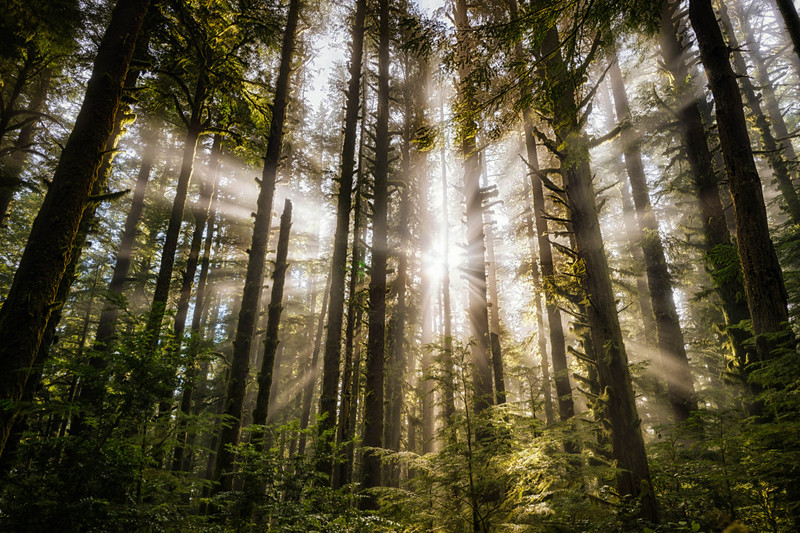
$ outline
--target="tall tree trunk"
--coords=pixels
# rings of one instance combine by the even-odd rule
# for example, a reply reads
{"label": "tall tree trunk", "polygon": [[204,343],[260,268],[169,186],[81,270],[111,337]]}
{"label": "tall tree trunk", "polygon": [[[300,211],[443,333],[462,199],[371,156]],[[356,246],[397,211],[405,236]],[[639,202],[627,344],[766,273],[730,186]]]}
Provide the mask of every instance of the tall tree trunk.
{"label": "tall tree trunk", "polygon": [[[540,265],[537,259],[536,246],[536,233],[534,227],[534,210],[530,184],[527,175],[523,179],[523,187],[526,204],[525,224],[529,245],[531,260],[531,276],[533,284],[537,324],[537,343],[542,369],[542,385],[543,405],[545,416],[545,420],[548,425],[554,422],[554,415],[552,399],[552,391],[546,340],[544,330],[544,311],[542,303],[542,299],[545,295],[542,285],[540,271]],[[532,150],[536,150],[535,143]]]}
{"label": "tall tree trunk", "polygon": [[727,36],[728,46],[732,50],[733,66],[737,72],[742,96],[748,107],[752,116],[755,127],[760,137],[762,150],[774,176],[785,205],[785,210],[794,224],[800,223],[800,199],[792,182],[791,174],[787,162],[784,158],[781,146],[773,134],[771,125],[762,108],[762,100],[751,80],[747,74],[747,65],[742,54],[726,7],[721,2],[719,11],[722,28]]}
{"label": "tall tree trunk", "polygon": [[[142,154],[141,164],[134,187],[131,205],[124,224],[114,268],[107,292],[115,299],[122,296],[125,282],[128,277],[137,230],[144,208],[144,202],[147,185],[152,171],[158,139],[155,129],[147,125],[143,133],[146,141]],[[116,334],[116,327],[119,309],[117,301],[107,301],[100,316],[95,335],[94,349],[100,351],[108,350]]]}
{"label": "tall tree trunk", "polygon": [[[536,143],[534,136],[534,124],[532,110],[527,108],[523,110],[523,124],[531,191],[533,199],[533,218],[535,222],[539,252],[539,276],[544,292],[552,360],[560,420],[566,420],[574,415],[574,406],[566,356],[566,346],[561,315],[553,289],[555,285],[555,273],[547,219],[545,217],[545,201],[542,183],[539,173],[540,169]],[[547,368],[547,359],[542,339],[540,344],[543,372],[543,380],[547,382],[546,386],[549,390],[549,376],[545,375]],[[512,21],[518,18],[518,6],[516,0],[511,0],[509,4]],[[517,42],[514,53],[521,62],[525,56],[522,43]],[[544,332],[540,329],[540,339]]]}
{"label": "tall tree trunk", "polygon": [[[730,342],[734,358],[743,370],[747,365],[749,349],[745,346],[749,333],[737,325],[750,318],[741,277],[741,269],[737,266],[735,275],[731,275],[729,260],[719,260],[730,255],[722,252],[733,247],[720,193],[719,178],[713,164],[713,159],[705,130],[699,100],[692,99],[678,110],[681,139],[695,187],[701,214],[706,256],[706,267],[712,276],[716,290],[721,300],[727,335]],[[678,38],[674,20],[675,9],[671,1],[664,1],[662,5],[660,45],[662,59],[673,80],[673,90],[678,101],[692,90],[688,66],[681,43]]]}
{"label": "tall tree trunk", "polygon": [[173,330],[174,336],[174,345],[171,349],[176,353],[179,352],[182,344],[195,275],[200,259],[200,253],[203,242],[203,235],[209,216],[210,209],[217,185],[216,181],[220,160],[222,135],[216,134],[213,141],[207,173],[201,186],[199,199],[193,210],[194,226],[186,266],[182,278],[182,282],[175,314]]}
{"label": "tall tree trunk", "polygon": [[[384,395],[384,370],[386,315],[386,298],[388,187],[390,137],[389,128],[390,103],[389,94],[389,65],[390,17],[389,0],[378,0],[378,78],[377,111],[373,197],[371,274],[369,288],[368,346],[366,360],[366,367],[364,431],[364,446],[374,448],[382,447]],[[374,451],[365,451],[362,474],[362,488],[370,489],[381,485],[380,457]],[[368,494],[361,503],[366,509],[376,508],[377,502],[373,494]]]}
{"label": "tall tree trunk", "polygon": [[[746,47],[755,67],[760,91],[770,122],[774,129],[776,139],[786,162],[793,162],[798,159],[792,143],[788,128],[775,93],[774,84],[770,74],[758,40],[749,21],[750,11],[745,9],[741,2],[735,2],[734,7],[740,27],[745,35]],[[797,175],[797,169],[791,173]]]}
{"label": "tall tree trunk", "polygon": [[[312,402],[314,397],[314,390],[317,377],[319,353],[321,348],[325,319],[328,309],[327,305],[329,297],[329,278],[326,283],[317,329],[307,372],[306,384],[303,391],[303,397],[300,424],[300,430],[306,430],[310,422]],[[298,446],[298,455],[302,455],[305,453],[306,441],[306,433],[300,435]],[[314,315],[314,305],[316,298],[316,293],[312,299],[312,305],[311,314]]]}
{"label": "tall tree trunk", "polygon": [[203,129],[201,122],[201,117],[205,95],[204,82],[200,79],[195,94],[195,104],[184,142],[182,162],[164,243],[161,250],[160,264],[152,300],[151,310],[146,326],[146,338],[149,351],[155,350],[159,340],[161,326],[167,307],[175,260],[184,214],[185,205],[188,194],[188,190],[193,171],[199,137]]}
{"label": "tall tree trunk", "polygon": [[[192,318],[191,331],[179,409],[182,416],[188,416],[191,411],[196,376],[197,356],[200,349],[202,322],[203,315],[206,305],[211,250],[213,243],[216,209],[219,191],[218,185],[220,173],[219,168],[222,150],[221,141],[221,135],[216,135],[212,147],[212,158],[208,169],[211,186],[211,190],[206,192],[209,196],[209,204],[205,211],[205,219],[202,226],[206,226],[202,258],[200,262],[201,268],[195,298],[195,305]],[[178,434],[173,460],[173,471],[188,471],[185,464],[186,452],[185,445],[189,437],[185,429],[181,429]],[[202,229],[197,233],[198,228],[197,217],[202,215],[202,210],[200,214],[196,214],[194,239],[202,239]]]}
{"label": "tall tree trunk", "polygon": [[342,146],[339,188],[337,199],[337,216],[331,265],[330,297],[328,315],[328,322],[323,363],[323,373],[319,412],[322,417],[319,427],[321,438],[320,460],[318,464],[320,471],[330,476],[332,472],[332,464],[330,460],[331,449],[330,443],[335,436],[329,430],[336,426],[336,415],[337,393],[339,387],[345,281],[347,266],[347,251],[353,183],[356,161],[356,141],[358,130],[359,101],[362,64],[366,0],[356,0],[352,37],[349,73],[350,77],[347,91],[343,146]]}
{"label": "tall tree trunk", "polygon": [[[263,281],[265,260],[271,218],[276,176],[280,159],[289,90],[289,76],[294,55],[296,32],[301,0],[290,0],[286,26],[284,32],[280,64],[272,110],[272,116],[257,208],[241,306],[233,349],[233,356],[224,409],[228,422],[222,426],[219,438],[213,481],[220,482],[223,474],[231,470],[234,457],[228,446],[238,443],[250,361],[250,355]],[[232,477],[228,476],[218,488],[231,489]]]}
{"label": "tall tree trunk", "polygon": [[[545,201],[543,187],[539,171],[539,163],[536,145],[533,133],[533,119],[530,110],[524,110],[523,115],[525,135],[534,211],[539,249],[540,273],[545,296],[551,352],[559,415],[561,422],[574,416],[574,403],[570,381],[566,353],[566,345],[561,314],[556,301],[556,296],[553,291],[555,286],[555,273],[547,219],[545,217]],[[543,367],[546,362],[543,358]]]}
{"label": "tall tree trunk", "polygon": [[554,112],[553,123],[558,145],[569,146],[568,150],[559,153],[567,206],[578,255],[583,265],[582,283],[590,303],[587,307],[587,316],[597,357],[595,362],[601,387],[605,390],[604,409],[611,428],[612,451],[618,463],[617,486],[620,496],[630,495],[640,499],[640,516],[653,522],[657,521],[657,509],[634,396],[607,260],[605,255],[592,182],[587,140],[580,128],[579,111],[576,105],[576,93],[578,88],[560,52],[560,39],[556,27],[551,27],[545,36],[543,44],[543,74],[547,84],[545,93],[551,101]]}
{"label": "tall tree trunk", "polygon": [[[268,308],[268,318],[262,363],[258,378],[258,392],[253,417],[253,425],[262,426],[266,424],[269,408],[270,395],[272,386],[274,365],[279,341],[279,330],[286,273],[288,266],[287,259],[290,229],[292,224],[292,204],[287,197],[281,218],[275,265],[272,277],[273,281],[270,302]],[[263,432],[253,434],[253,441],[259,450],[263,450]]]}
{"label": "tall tree trunk", "polygon": [[498,405],[506,402],[506,389],[500,337],[501,327],[500,322],[498,288],[496,271],[497,271],[494,240],[494,224],[488,204],[490,189],[488,183],[488,163],[485,150],[483,151],[482,178],[482,188],[484,199],[484,221],[486,252],[487,286],[489,306],[490,343],[492,367],[495,390],[495,401]]}
{"label": "tall tree trunk", "polygon": [[[697,407],[692,377],[683,337],[674,300],[672,284],[656,218],[650,200],[640,147],[635,130],[628,126],[623,129],[620,138],[638,223],[642,236],[641,245],[646,267],[648,287],[650,293],[661,355],[660,374],[665,377],[667,384],[667,399],[676,421],[684,421]],[[609,72],[616,113],[619,121],[630,121],[632,117],[622,75],[617,58],[613,55]]]}
{"label": "tall tree trunk", "polygon": [[55,171],[51,185],[32,227],[29,238],[11,287],[0,311],[0,397],[4,406],[0,415],[0,457],[3,452],[12,424],[18,415],[19,401],[37,354],[58,288],[71,257],[80,222],[96,180],[106,145],[114,127],[114,119],[120,104],[124,81],[134,49],[136,39],[150,0],[119,0],[113,11],[108,28],[100,44],[81,109]]}
{"label": "tall tree trunk", "polygon": [[[763,361],[775,355],[775,349],[785,343],[795,343],[786,325],[788,318],[787,303],[788,299],[776,253],[771,242],[760,180],[755,164],[748,134],[739,87],[728,57],[729,52],[717,22],[710,0],[689,0],[689,14],[698,42],[704,67],[714,96],[720,140],[736,217],[737,244],[743,272],[745,291],[756,337],[757,356]],[[767,334],[778,333],[773,337]]]}
{"label": "tall tree trunk", "polygon": [[[21,175],[33,143],[36,132],[39,127],[39,118],[28,118],[26,123],[20,130],[11,152],[0,165],[0,227],[4,226],[9,213],[9,209],[14,195],[23,183]],[[49,90],[52,77],[52,72],[50,68],[44,68],[39,75],[39,79],[29,104],[28,111],[35,115],[41,112],[44,108]]]}
{"label": "tall tree trunk", "polygon": [[[472,351],[474,408],[478,414],[493,403],[492,370],[490,364],[490,345],[485,256],[485,242],[482,198],[480,188],[480,155],[476,147],[476,137],[477,126],[468,116],[459,117],[460,152],[464,160],[464,189],[465,193],[467,246],[465,269],[469,287],[469,320],[473,342],[471,346]],[[466,0],[457,0],[455,4],[454,18],[457,32],[459,63],[459,99],[462,106],[467,109],[473,109],[478,106],[469,96],[470,92],[467,87],[471,73],[469,61],[472,42]]]}
{"label": "tall tree trunk", "polygon": [[791,39],[795,53],[800,61],[800,16],[799,16],[793,0],[775,0],[780,13],[783,18],[786,30]]}
{"label": "tall tree trunk", "polygon": [[[443,219],[442,226],[444,237],[441,289],[443,321],[443,347],[444,351],[442,355],[443,403],[445,426],[449,428],[455,420],[455,370],[453,344],[451,299],[450,290],[450,266],[449,255],[450,243],[448,211],[449,207],[446,150],[446,142],[442,142],[440,154],[442,189],[442,198],[441,210]],[[444,101],[442,100],[440,107],[440,122],[444,125]],[[451,431],[451,437],[455,438],[455,432]]]}
{"label": "tall tree trunk", "polygon": [[[347,320],[345,326],[345,364],[342,385],[342,398],[339,415],[339,424],[337,428],[337,444],[345,444],[345,459],[339,464],[338,473],[334,471],[333,487],[337,488],[352,481],[354,454],[353,440],[355,428],[355,414],[357,410],[360,374],[360,361],[361,345],[357,335],[360,330],[363,311],[363,299],[361,290],[364,274],[363,263],[365,255],[364,243],[366,226],[362,204],[364,182],[363,159],[363,152],[366,141],[366,121],[362,118],[361,122],[354,209],[354,223],[348,292]],[[366,116],[366,92],[367,84],[362,84],[362,113]]]}

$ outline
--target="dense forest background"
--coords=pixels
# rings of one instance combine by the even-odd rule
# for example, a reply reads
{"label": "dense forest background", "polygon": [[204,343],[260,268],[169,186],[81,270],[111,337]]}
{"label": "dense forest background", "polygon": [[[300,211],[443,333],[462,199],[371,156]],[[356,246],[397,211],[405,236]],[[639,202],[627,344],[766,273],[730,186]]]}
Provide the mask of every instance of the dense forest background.
{"label": "dense forest background", "polygon": [[0,0],[0,531],[160,531],[787,532],[800,530],[800,205],[797,131],[800,118],[800,18],[792,0],[524,0],[417,2],[395,0]]}

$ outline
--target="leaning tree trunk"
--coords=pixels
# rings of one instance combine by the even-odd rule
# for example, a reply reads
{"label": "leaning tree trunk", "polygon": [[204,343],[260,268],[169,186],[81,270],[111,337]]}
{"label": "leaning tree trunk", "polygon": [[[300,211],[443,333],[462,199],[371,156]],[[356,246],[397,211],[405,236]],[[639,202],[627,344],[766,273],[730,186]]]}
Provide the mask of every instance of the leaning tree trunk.
{"label": "leaning tree trunk", "polygon": [[604,411],[611,428],[612,451],[618,465],[617,488],[621,496],[629,495],[639,499],[642,518],[655,522],[657,518],[657,509],[638,415],[610,275],[601,234],[589,160],[588,142],[580,127],[579,112],[576,103],[577,86],[560,52],[560,39],[556,27],[548,29],[543,44],[543,74],[547,84],[545,92],[552,104],[554,129],[560,146],[568,146],[569,150],[559,151],[566,201],[578,255],[583,265],[582,284],[590,303],[586,307],[588,324],[591,329],[599,381],[605,391]]}
{"label": "leaning tree trunk", "polygon": [[728,38],[728,46],[733,52],[733,66],[737,71],[741,93],[751,113],[755,128],[759,135],[761,142],[762,151],[773,173],[785,205],[785,210],[794,224],[800,224],[800,199],[793,185],[788,163],[784,157],[780,144],[772,132],[772,125],[762,109],[762,100],[751,80],[747,75],[747,65],[743,56],[725,5],[721,4],[719,12],[722,26]]}
{"label": "leaning tree trunk", "polygon": [[36,132],[39,127],[39,120],[37,116],[41,112],[45,105],[52,77],[51,68],[45,68],[39,75],[39,81],[31,98],[28,110],[34,117],[27,119],[26,123],[20,130],[13,147],[13,151],[0,164],[0,227],[5,226],[14,194],[18,191],[23,183],[21,175],[33,143]]}
{"label": "leaning tree trunk", "polygon": [[[635,130],[628,126],[621,133],[622,150],[629,179],[638,223],[642,238],[640,245],[643,251],[648,283],[658,338],[658,344],[661,354],[660,374],[666,378],[668,402],[676,421],[684,421],[697,408],[692,377],[685,348],[685,344],[674,300],[672,284],[656,218],[650,200],[641,151]],[[609,73],[617,118],[620,121],[631,121],[631,113],[622,75],[617,58],[613,55]]]}
{"label": "leaning tree trunk", "polygon": [[[262,289],[266,254],[276,177],[280,158],[289,89],[289,79],[295,46],[296,32],[301,0],[291,0],[283,38],[281,58],[272,109],[272,116],[257,208],[241,306],[233,349],[231,371],[225,397],[225,413],[227,420],[221,429],[217,446],[216,462],[212,481],[220,482],[223,474],[231,470],[234,457],[229,447],[238,441],[250,362],[250,354],[259,306],[259,299]],[[232,476],[228,476],[220,487],[229,490],[232,486]]]}
{"label": "leaning tree trunk", "polygon": [[[177,352],[180,346],[189,305],[193,281],[198,262],[202,263],[198,281],[191,327],[191,335],[185,365],[183,384],[179,406],[180,416],[186,416],[190,414],[195,381],[201,319],[205,303],[205,295],[214,229],[214,223],[218,193],[219,168],[222,150],[222,136],[217,134],[212,145],[211,158],[208,168],[207,181],[203,184],[200,201],[195,210],[195,225],[192,238],[189,257],[183,279],[180,298],[177,309],[174,328],[176,345],[173,349]],[[184,428],[178,432],[177,444],[174,450],[173,471],[183,470],[186,450],[185,446],[188,435]],[[204,230],[206,234],[202,259],[200,262],[200,248]],[[183,422],[178,419],[178,425],[183,426]]]}
{"label": "leaning tree trunk", "polygon": [[350,78],[347,91],[343,146],[342,146],[339,188],[337,199],[337,216],[331,265],[330,297],[328,315],[328,322],[323,363],[322,387],[319,412],[322,417],[319,425],[320,439],[320,459],[318,463],[319,470],[329,476],[332,472],[332,464],[330,458],[333,434],[330,430],[336,426],[337,391],[339,387],[345,281],[347,266],[347,253],[353,182],[356,161],[355,156],[359,109],[364,33],[364,24],[366,9],[366,0],[357,0],[352,32],[350,67]]}
{"label": "leaning tree trunk", "polygon": [[192,115],[184,141],[182,162],[164,243],[161,252],[160,264],[152,300],[151,309],[146,326],[145,332],[148,349],[152,351],[156,348],[159,340],[161,325],[166,311],[177,249],[181,230],[190,181],[192,177],[198,142],[203,129],[201,117],[205,95],[205,83],[202,76],[198,81]]}
{"label": "leaning tree trunk", "polygon": [[[268,318],[262,363],[258,378],[258,390],[255,408],[253,412],[253,425],[260,426],[265,425],[268,417],[270,395],[272,386],[274,365],[279,341],[279,330],[286,273],[288,266],[287,259],[290,229],[292,224],[292,204],[287,197],[281,218],[275,265],[272,276],[273,280],[270,302],[268,306]],[[258,450],[263,450],[264,442],[264,432],[260,431],[253,434],[252,441]]]}
{"label": "leaning tree trunk", "polygon": [[[720,194],[719,178],[715,169],[704,125],[699,101],[695,99],[680,107],[678,114],[681,139],[689,165],[698,200],[702,221],[707,268],[712,276],[716,291],[720,298],[725,322],[725,330],[731,346],[734,359],[743,370],[748,364],[748,353],[753,351],[745,343],[750,334],[739,324],[751,318],[744,296],[740,266],[736,265],[735,274],[731,275],[731,264],[725,251],[733,247]],[[660,37],[661,55],[667,70],[671,75],[676,99],[679,101],[692,90],[688,68],[682,45],[677,36],[674,20],[675,10],[671,1],[663,1],[662,6]],[[738,253],[734,260],[738,263]]]}
{"label": "leaning tree trunk", "polygon": [[[386,323],[387,256],[388,252],[387,238],[389,153],[390,147],[389,118],[390,113],[389,84],[389,65],[390,17],[389,0],[378,0],[378,78],[374,181],[373,187],[372,246],[371,271],[369,291],[368,344],[366,359],[366,377],[364,397],[365,410],[363,445],[374,449],[382,447],[384,411],[384,347]],[[370,489],[381,485],[381,463],[379,455],[370,450],[364,452],[361,482],[364,489]],[[362,502],[363,508],[372,509],[377,508],[377,501],[373,494],[367,494]]]}
{"label": "leaning tree trunk", "polygon": [[19,401],[41,342],[58,288],[71,257],[80,222],[96,180],[106,144],[112,132],[123,89],[123,84],[133,53],[136,39],[150,0],[119,0],[113,11],[109,26],[100,44],[81,109],[55,171],[50,187],[34,223],[11,287],[0,311],[0,398],[4,406],[0,415],[0,456],[3,451],[13,423],[19,413]]}
{"label": "leaning tree trunk", "polygon": [[744,285],[756,340],[757,355],[762,361],[776,356],[776,349],[785,344],[794,344],[794,339],[786,324],[788,317],[787,303],[788,299],[778,259],[771,241],[762,190],[751,147],[737,79],[728,58],[729,50],[724,40],[710,0],[689,0],[689,16],[697,38],[703,64],[714,96],[720,141],[735,211],[737,242],[744,280]]}
{"label": "leaning tree trunk", "polygon": [[796,59],[800,60],[800,16],[799,16],[793,0],[776,0],[777,6],[783,19],[787,31],[791,39],[795,54],[799,57]]}
{"label": "leaning tree trunk", "polygon": [[[790,134],[776,95],[773,81],[770,75],[767,63],[761,51],[759,43],[748,18],[750,13],[742,6],[741,2],[736,2],[734,6],[740,26],[745,35],[745,40],[747,44],[747,50],[755,66],[759,87],[767,113],[785,161],[790,162],[797,162],[797,155],[792,144]],[[797,175],[797,169],[794,169],[793,174]]]}

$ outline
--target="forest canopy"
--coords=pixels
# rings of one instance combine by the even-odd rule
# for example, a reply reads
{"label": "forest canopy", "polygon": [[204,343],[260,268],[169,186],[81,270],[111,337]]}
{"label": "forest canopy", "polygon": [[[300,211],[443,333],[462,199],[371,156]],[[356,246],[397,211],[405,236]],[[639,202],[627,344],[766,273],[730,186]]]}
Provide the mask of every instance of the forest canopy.
{"label": "forest canopy", "polygon": [[793,0],[270,0],[2,0],[0,23],[0,531],[220,532],[224,531],[661,532],[800,532],[800,140],[800,16]]}

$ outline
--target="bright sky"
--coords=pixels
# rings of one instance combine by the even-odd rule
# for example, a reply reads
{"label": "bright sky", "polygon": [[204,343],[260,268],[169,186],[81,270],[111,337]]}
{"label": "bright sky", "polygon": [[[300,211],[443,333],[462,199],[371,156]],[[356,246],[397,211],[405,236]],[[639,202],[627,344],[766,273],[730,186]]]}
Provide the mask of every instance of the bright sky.
{"label": "bright sky", "polygon": [[[315,55],[309,66],[314,76],[305,92],[306,100],[313,109],[317,109],[324,101],[328,90],[329,81],[334,63],[346,57],[350,37],[348,33],[339,31],[334,29],[335,25],[330,25],[328,31],[316,40],[318,44],[315,51]],[[429,17],[435,10],[445,6],[445,0],[414,0]]]}

